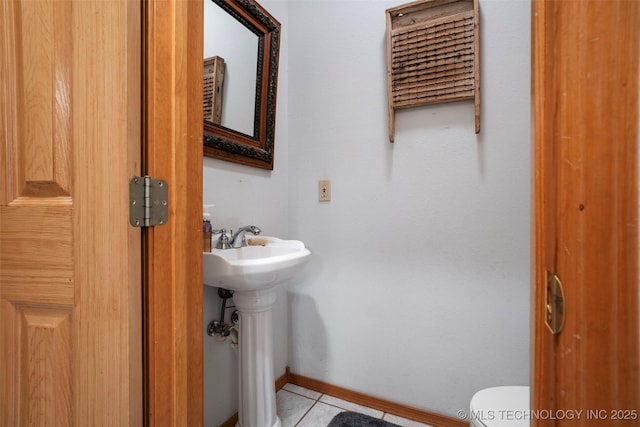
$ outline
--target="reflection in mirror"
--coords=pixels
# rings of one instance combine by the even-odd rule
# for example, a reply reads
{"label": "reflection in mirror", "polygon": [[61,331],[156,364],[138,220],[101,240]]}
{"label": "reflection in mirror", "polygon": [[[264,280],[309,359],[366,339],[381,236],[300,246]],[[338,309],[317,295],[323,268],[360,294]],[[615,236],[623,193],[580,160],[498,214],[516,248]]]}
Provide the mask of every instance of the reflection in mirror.
{"label": "reflection in mirror", "polygon": [[203,140],[204,155],[260,168],[273,170],[275,116],[279,51],[280,23],[254,0],[205,0],[204,37],[204,58],[220,57],[226,62],[221,92],[222,97],[221,120],[219,124],[205,118],[212,115],[205,115]]}
{"label": "reflection in mirror", "polygon": [[233,130],[254,136],[254,124],[256,89],[255,84],[246,84],[255,81],[257,69],[258,36],[249,30],[235,18],[211,1],[204,1],[204,10],[204,58],[219,56],[224,59],[225,68],[221,94],[221,116],[219,124]]}

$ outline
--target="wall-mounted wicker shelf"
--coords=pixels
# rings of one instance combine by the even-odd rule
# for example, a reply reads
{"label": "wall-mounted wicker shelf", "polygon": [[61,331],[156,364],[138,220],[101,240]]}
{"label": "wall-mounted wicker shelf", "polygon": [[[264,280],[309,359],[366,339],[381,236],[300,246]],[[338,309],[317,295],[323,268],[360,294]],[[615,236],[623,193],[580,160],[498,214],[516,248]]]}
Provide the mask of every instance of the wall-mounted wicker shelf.
{"label": "wall-mounted wicker shelf", "polygon": [[471,99],[475,100],[475,132],[479,134],[480,128],[479,22],[478,0],[421,0],[386,10],[387,34],[387,75],[389,130],[389,139],[393,143],[395,130],[395,110],[431,104]]}

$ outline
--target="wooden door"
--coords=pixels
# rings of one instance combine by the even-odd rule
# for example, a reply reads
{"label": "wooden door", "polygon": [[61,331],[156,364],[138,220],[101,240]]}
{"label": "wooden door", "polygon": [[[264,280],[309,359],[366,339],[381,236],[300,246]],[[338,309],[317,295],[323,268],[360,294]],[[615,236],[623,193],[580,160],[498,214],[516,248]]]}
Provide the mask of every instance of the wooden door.
{"label": "wooden door", "polygon": [[202,142],[203,120],[202,96],[203,84],[203,1],[149,0],[144,3],[145,41],[145,97],[146,169],[150,175],[166,180],[169,185],[169,220],[165,226],[153,228],[145,232],[145,256],[147,263],[145,268],[146,344],[146,421],[149,426],[198,427],[203,423],[203,312],[202,251],[202,171],[203,146]]}
{"label": "wooden door", "polygon": [[[535,410],[550,410],[534,417],[534,426],[636,426],[640,424],[640,332],[638,268],[638,160],[640,32],[640,2],[617,0],[550,1],[537,0],[533,4],[534,188],[534,216],[533,277],[534,289],[532,350],[534,354],[532,403]],[[565,323],[561,333],[554,335],[545,325],[547,274],[556,274],[563,283]],[[558,418],[559,410],[569,411],[573,419]]]}
{"label": "wooden door", "polygon": [[140,426],[142,422],[141,247],[140,230],[128,225],[128,179],[140,171],[141,123],[141,5],[136,1],[3,0],[0,4],[0,408],[0,426]]}

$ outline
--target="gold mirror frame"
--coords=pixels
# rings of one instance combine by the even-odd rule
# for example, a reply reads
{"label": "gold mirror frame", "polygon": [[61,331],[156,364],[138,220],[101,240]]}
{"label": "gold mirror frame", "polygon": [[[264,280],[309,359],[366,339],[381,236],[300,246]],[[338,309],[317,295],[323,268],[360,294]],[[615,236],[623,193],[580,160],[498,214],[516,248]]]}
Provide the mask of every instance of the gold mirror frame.
{"label": "gold mirror frame", "polygon": [[205,156],[216,158],[259,168],[273,170],[276,105],[278,65],[279,57],[280,23],[255,1],[251,0],[211,0],[236,19],[249,30],[258,36],[255,109],[254,116],[254,128],[253,135],[248,135],[209,121],[204,121],[203,143]]}

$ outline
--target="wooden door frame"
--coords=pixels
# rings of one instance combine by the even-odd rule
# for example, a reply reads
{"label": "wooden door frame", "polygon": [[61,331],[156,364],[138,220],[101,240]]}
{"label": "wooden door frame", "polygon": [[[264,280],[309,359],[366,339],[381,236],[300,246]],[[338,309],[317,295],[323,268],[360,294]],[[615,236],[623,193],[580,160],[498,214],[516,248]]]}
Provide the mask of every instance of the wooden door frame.
{"label": "wooden door frame", "polygon": [[169,188],[169,219],[168,224],[146,230],[144,236],[145,282],[145,426],[201,426],[203,422],[203,340],[202,323],[203,303],[201,241],[202,237],[200,212],[202,208],[202,84],[203,2],[199,0],[149,0],[143,5],[144,75],[144,169],[148,175],[166,180]]}
{"label": "wooden door frame", "polygon": [[[640,21],[640,6],[634,2],[571,2],[535,0],[532,5],[533,186],[532,225],[531,407],[536,410],[604,411],[604,425],[632,425],[638,421],[615,420],[612,416],[640,408],[640,321],[638,294],[638,162],[640,47],[637,31]],[[547,271],[560,277],[564,285],[566,323],[562,332],[553,336],[545,325]],[[531,424],[537,426],[569,425],[562,421],[538,418]],[[588,425],[595,422],[587,413],[570,425]]]}
{"label": "wooden door frame", "polygon": [[[202,203],[202,86],[202,2],[198,0],[150,0],[144,4],[145,28],[143,36],[145,49],[145,147],[144,152],[147,173],[169,182],[170,219],[167,225],[145,231],[146,346],[145,351],[146,394],[145,416],[147,425],[187,426],[201,426],[203,414],[202,293],[201,252],[199,243],[201,236],[200,210]],[[544,138],[548,130],[544,112],[540,110],[546,93],[541,83],[549,77],[546,63],[539,62],[532,67],[534,106],[534,138]],[[532,399],[544,392],[541,386],[551,382],[541,374],[542,364],[532,368]],[[544,350],[534,322],[532,326],[532,361],[536,360]],[[543,58],[547,37],[534,37],[532,54]],[[534,14],[544,12],[544,2],[535,2],[533,22],[534,31],[542,31]],[[540,305],[540,295],[536,298],[534,285],[532,297],[536,314]],[[532,259],[544,256],[540,247],[533,246]],[[544,215],[546,206],[535,205],[533,215]],[[533,151],[537,163],[549,153]],[[533,278],[542,274],[534,263],[532,269]],[[542,241],[535,228],[532,233],[534,242]],[[534,197],[537,201],[540,188],[535,188]]]}

